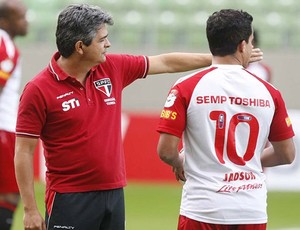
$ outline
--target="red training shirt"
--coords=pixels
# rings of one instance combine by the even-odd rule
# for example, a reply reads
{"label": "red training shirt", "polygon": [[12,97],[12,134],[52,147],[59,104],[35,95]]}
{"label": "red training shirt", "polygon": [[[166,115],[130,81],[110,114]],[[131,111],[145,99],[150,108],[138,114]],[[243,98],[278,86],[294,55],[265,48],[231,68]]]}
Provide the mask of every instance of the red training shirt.
{"label": "red training shirt", "polygon": [[146,77],[148,70],[148,58],[144,56],[137,56],[110,54],[106,58],[106,62],[92,68],[87,78],[85,87],[75,79],[61,70],[56,61],[59,57],[59,53],[55,53],[48,67],[47,67],[26,85],[21,97],[16,130],[18,135],[34,138],[42,138],[47,169],[46,174],[47,189],[61,193],[72,192],[79,192],[120,188],[126,186],[126,180],[123,148],[121,134],[121,113],[122,89],[137,79]]}

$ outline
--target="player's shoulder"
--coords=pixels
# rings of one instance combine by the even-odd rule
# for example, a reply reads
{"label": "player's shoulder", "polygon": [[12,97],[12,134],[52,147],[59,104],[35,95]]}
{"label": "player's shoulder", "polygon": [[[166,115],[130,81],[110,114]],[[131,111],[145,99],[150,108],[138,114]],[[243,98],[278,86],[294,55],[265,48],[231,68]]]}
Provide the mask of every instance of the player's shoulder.
{"label": "player's shoulder", "polygon": [[125,60],[140,59],[145,59],[145,56],[143,55],[139,55],[125,54],[111,53],[106,55],[106,61],[103,63],[110,62],[114,62],[119,60],[120,61],[124,60],[127,61]]}
{"label": "player's shoulder", "polygon": [[1,46],[3,42],[6,46],[11,46],[15,47],[14,41],[12,39],[6,31],[0,29],[0,46]]}
{"label": "player's shoulder", "polygon": [[47,68],[45,68],[38,73],[31,79],[26,83],[26,86],[32,88],[40,88],[47,87],[49,86],[51,81],[55,78],[55,74],[51,73]]}
{"label": "player's shoulder", "polygon": [[16,54],[17,50],[17,48],[14,42],[11,38],[6,31],[0,29],[0,49],[3,56],[3,51],[7,55],[12,58]]}
{"label": "player's shoulder", "polygon": [[4,30],[0,28],[0,38],[4,40],[11,40],[7,32]]}
{"label": "player's shoulder", "polygon": [[189,74],[182,77],[177,80],[174,85],[181,84],[181,83],[188,84],[192,82],[198,82],[200,79],[213,70],[217,68],[213,67],[210,66],[210,67],[205,68]]}
{"label": "player's shoulder", "polygon": [[106,61],[100,64],[99,64],[97,68],[102,68],[107,69],[105,68],[112,69],[119,69],[123,66],[124,67],[139,65],[141,63],[147,63],[147,57],[143,55],[122,54],[121,54],[112,53],[106,55]]}

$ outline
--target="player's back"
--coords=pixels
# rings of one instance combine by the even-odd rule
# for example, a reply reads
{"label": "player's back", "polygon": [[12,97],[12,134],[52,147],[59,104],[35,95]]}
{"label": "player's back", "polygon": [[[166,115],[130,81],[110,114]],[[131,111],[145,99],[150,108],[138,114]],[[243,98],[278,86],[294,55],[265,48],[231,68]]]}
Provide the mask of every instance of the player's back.
{"label": "player's back", "polygon": [[[200,221],[226,224],[226,221],[233,223],[260,223],[266,221],[265,179],[260,162],[260,155],[265,146],[268,136],[272,119],[275,109],[275,104],[273,98],[277,91],[272,86],[249,73],[241,65],[215,65],[177,83],[180,91],[187,102],[186,126],[184,134],[185,164],[185,173],[187,180],[184,189],[181,213]],[[246,208],[237,213],[237,208],[242,206]],[[195,191],[194,196],[190,196],[190,191]],[[198,212],[191,211],[199,208]]]}

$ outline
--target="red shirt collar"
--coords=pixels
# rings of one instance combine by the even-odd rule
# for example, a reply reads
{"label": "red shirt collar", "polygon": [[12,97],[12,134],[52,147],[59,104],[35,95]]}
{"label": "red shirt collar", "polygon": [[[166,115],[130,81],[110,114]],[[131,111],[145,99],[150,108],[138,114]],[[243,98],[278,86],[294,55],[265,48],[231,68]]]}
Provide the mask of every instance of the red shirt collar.
{"label": "red shirt collar", "polygon": [[[60,54],[58,51],[56,52],[55,52],[51,59],[51,60],[49,64],[48,69],[53,75],[57,81],[65,80],[69,77],[73,77],[66,73],[58,66],[57,61],[61,55]],[[97,67],[98,66],[94,66],[91,70],[91,72],[95,71]]]}
{"label": "red shirt collar", "polygon": [[60,56],[59,52],[55,52],[51,59],[51,60],[49,64],[48,69],[53,75],[57,81],[65,80],[66,79],[71,76],[66,73],[58,66],[57,61],[58,60]]}

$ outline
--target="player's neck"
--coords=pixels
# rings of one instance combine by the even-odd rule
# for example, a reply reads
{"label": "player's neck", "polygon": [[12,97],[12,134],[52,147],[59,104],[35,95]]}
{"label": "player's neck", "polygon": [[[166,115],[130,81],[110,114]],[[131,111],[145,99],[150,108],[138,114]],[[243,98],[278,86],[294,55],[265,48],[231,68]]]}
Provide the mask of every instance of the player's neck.
{"label": "player's neck", "polygon": [[212,60],[212,64],[218,64],[235,65],[242,65],[242,63],[238,57],[235,56],[237,55],[228,55],[223,57],[219,56],[213,56]]}

